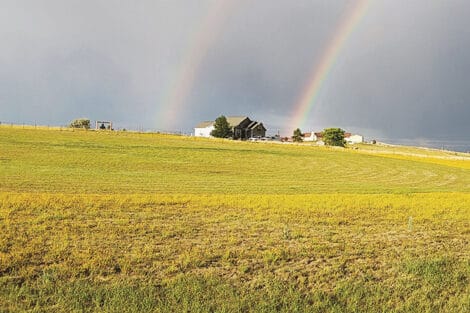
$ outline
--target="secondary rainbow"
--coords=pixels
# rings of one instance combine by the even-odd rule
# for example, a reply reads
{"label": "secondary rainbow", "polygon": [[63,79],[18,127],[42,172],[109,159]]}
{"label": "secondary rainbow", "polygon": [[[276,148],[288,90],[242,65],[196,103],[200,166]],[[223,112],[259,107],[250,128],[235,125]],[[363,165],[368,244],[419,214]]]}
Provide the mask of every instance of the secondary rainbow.
{"label": "secondary rainbow", "polygon": [[223,23],[227,17],[233,10],[236,0],[229,0],[225,1],[217,1],[209,8],[208,12],[201,21],[199,27],[195,27],[189,41],[187,51],[183,56],[173,78],[164,96],[159,114],[159,126],[168,130],[174,126],[177,118],[184,110],[187,105],[187,98],[193,87],[201,64],[210,48],[219,35]]}
{"label": "secondary rainbow", "polygon": [[322,86],[334,66],[345,43],[367,12],[370,4],[370,0],[357,0],[357,2],[339,25],[327,47],[320,61],[314,68],[307,83],[294,107],[294,113],[286,128],[290,130],[304,126],[307,119],[312,108],[316,103]]}

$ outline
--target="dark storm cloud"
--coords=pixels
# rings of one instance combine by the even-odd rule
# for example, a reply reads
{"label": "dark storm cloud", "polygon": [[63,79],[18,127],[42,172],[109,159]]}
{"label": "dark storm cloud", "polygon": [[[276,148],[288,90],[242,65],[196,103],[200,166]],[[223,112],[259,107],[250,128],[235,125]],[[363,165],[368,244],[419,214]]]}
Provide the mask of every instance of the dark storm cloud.
{"label": "dark storm cloud", "polygon": [[186,48],[191,26],[204,14],[205,6],[196,3],[141,1],[137,3],[121,1],[10,1],[0,0],[0,37],[1,41],[0,60],[0,121],[29,122],[64,124],[74,117],[86,116],[95,119],[111,119],[127,126],[141,126],[154,127],[154,116],[158,110],[159,99],[165,88],[167,81]]}
{"label": "dark storm cloud", "polygon": [[[466,86],[470,75],[470,63],[464,57],[470,50],[470,39],[467,22],[470,5],[463,1],[435,2],[422,3],[417,1],[405,2],[399,5],[391,0],[372,7],[369,15],[345,48],[345,50],[324,89],[322,101],[329,103],[321,107],[322,111],[317,113],[317,121],[324,120],[357,127],[363,126],[379,130],[386,136],[408,138],[420,137],[446,139],[468,139],[469,125],[466,121],[470,115],[470,92]],[[336,114],[339,110],[345,114]]]}
{"label": "dark storm cloud", "polygon": [[[163,102],[197,31],[214,1],[19,1],[0,0],[0,120],[63,124],[76,117],[86,116],[95,119],[111,119],[126,127],[139,126],[158,129],[156,114],[162,111]],[[308,119],[306,128],[319,129],[329,126],[339,126],[373,136],[393,138],[417,138],[468,139],[470,110],[470,91],[468,87],[470,68],[469,3],[465,1],[385,1],[372,1],[369,11],[345,43]],[[301,1],[235,1],[234,9],[223,22],[217,36],[208,47],[198,68],[197,77],[184,105],[182,118],[173,125],[173,129],[190,131],[192,126],[201,120],[214,119],[218,114],[249,115],[266,122],[273,132],[283,128],[292,113],[314,65],[318,63],[337,28],[354,6],[355,1]]]}

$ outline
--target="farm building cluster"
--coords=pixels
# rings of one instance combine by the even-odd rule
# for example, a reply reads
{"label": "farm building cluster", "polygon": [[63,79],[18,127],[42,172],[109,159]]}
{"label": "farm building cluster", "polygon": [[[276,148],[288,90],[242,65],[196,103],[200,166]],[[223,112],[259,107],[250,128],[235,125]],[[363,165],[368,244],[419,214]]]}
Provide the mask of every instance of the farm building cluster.
{"label": "farm building cluster", "polygon": [[[323,133],[321,132],[311,132],[307,133],[303,133],[303,141],[308,142],[316,142],[319,144],[323,144]],[[364,142],[364,138],[362,135],[354,134],[346,132],[344,135],[344,138],[347,144],[353,144],[362,143]]]}
{"label": "farm building cluster", "polygon": [[[266,129],[263,123],[251,120],[248,116],[228,116],[226,119],[230,126],[233,134],[233,139],[246,140],[267,140],[292,141],[292,137],[286,137],[282,138],[278,136],[266,137]],[[205,121],[198,124],[194,129],[194,135],[197,137],[212,137],[211,133],[215,128],[215,121]],[[303,134],[302,133],[303,142],[315,142],[320,145],[323,145],[323,132],[308,132]],[[344,135],[346,143],[351,144],[355,144],[364,142],[364,136],[347,132]]]}
{"label": "farm building cluster", "polygon": [[[262,123],[256,121],[252,121],[249,117],[243,116],[230,116],[226,118],[226,119],[232,129],[233,139],[237,139],[246,140],[252,138],[262,138],[266,136],[266,129]],[[197,125],[194,132],[195,136],[200,137],[211,137],[211,133],[215,128],[215,121],[206,121]]]}

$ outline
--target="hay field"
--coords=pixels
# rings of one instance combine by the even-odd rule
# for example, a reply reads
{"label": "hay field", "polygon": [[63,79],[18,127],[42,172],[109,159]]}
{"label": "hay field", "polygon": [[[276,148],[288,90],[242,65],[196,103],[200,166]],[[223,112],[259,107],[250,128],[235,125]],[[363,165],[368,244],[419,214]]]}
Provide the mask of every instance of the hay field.
{"label": "hay field", "polygon": [[356,150],[293,145],[249,143],[136,133],[44,130],[0,128],[0,311],[13,312],[349,312],[468,312],[470,308],[470,162],[464,154],[457,160],[433,154],[419,157],[419,150],[397,157],[396,150],[388,152],[384,147],[375,155],[369,147]]}

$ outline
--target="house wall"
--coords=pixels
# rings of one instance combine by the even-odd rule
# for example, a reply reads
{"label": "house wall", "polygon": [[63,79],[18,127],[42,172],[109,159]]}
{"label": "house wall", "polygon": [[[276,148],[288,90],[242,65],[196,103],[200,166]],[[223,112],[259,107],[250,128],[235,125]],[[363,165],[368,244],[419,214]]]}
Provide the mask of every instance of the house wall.
{"label": "house wall", "polygon": [[248,132],[247,126],[251,123],[251,120],[249,118],[245,118],[240,124],[233,128],[233,138],[236,139],[248,139],[250,136],[250,134],[246,132]]}
{"label": "house wall", "polygon": [[202,128],[195,128],[194,136],[195,135],[197,137],[211,137],[210,133],[211,135],[212,130],[214,130],[214,126],[213,125],[208,127]]}
{"label": "house wall", "polygon": [[241,127],[236,127],[232,129],[233,133],[233,138],[235,139],[244,138],[245,136],[243,129],[239,128]]}
{"label": "house wall", "polygon": [[363,136],[359,135],[351,135],[350,137],[346,138],[345,139],[347,143],[351,144],[362,143],[364,141]]}
{"label": "house wall", "polygon": [[266,136],[266,132],[263,127],[258,127],[254,129],[253,128],[251,135],[251,137],[264,137]]}
{"label": "house wall", "polygon": [[307,142],[312,142],[317,140],[317,137],[316,136],[312,131],[311,136],[307,137],[304,137],[303,140]]}

